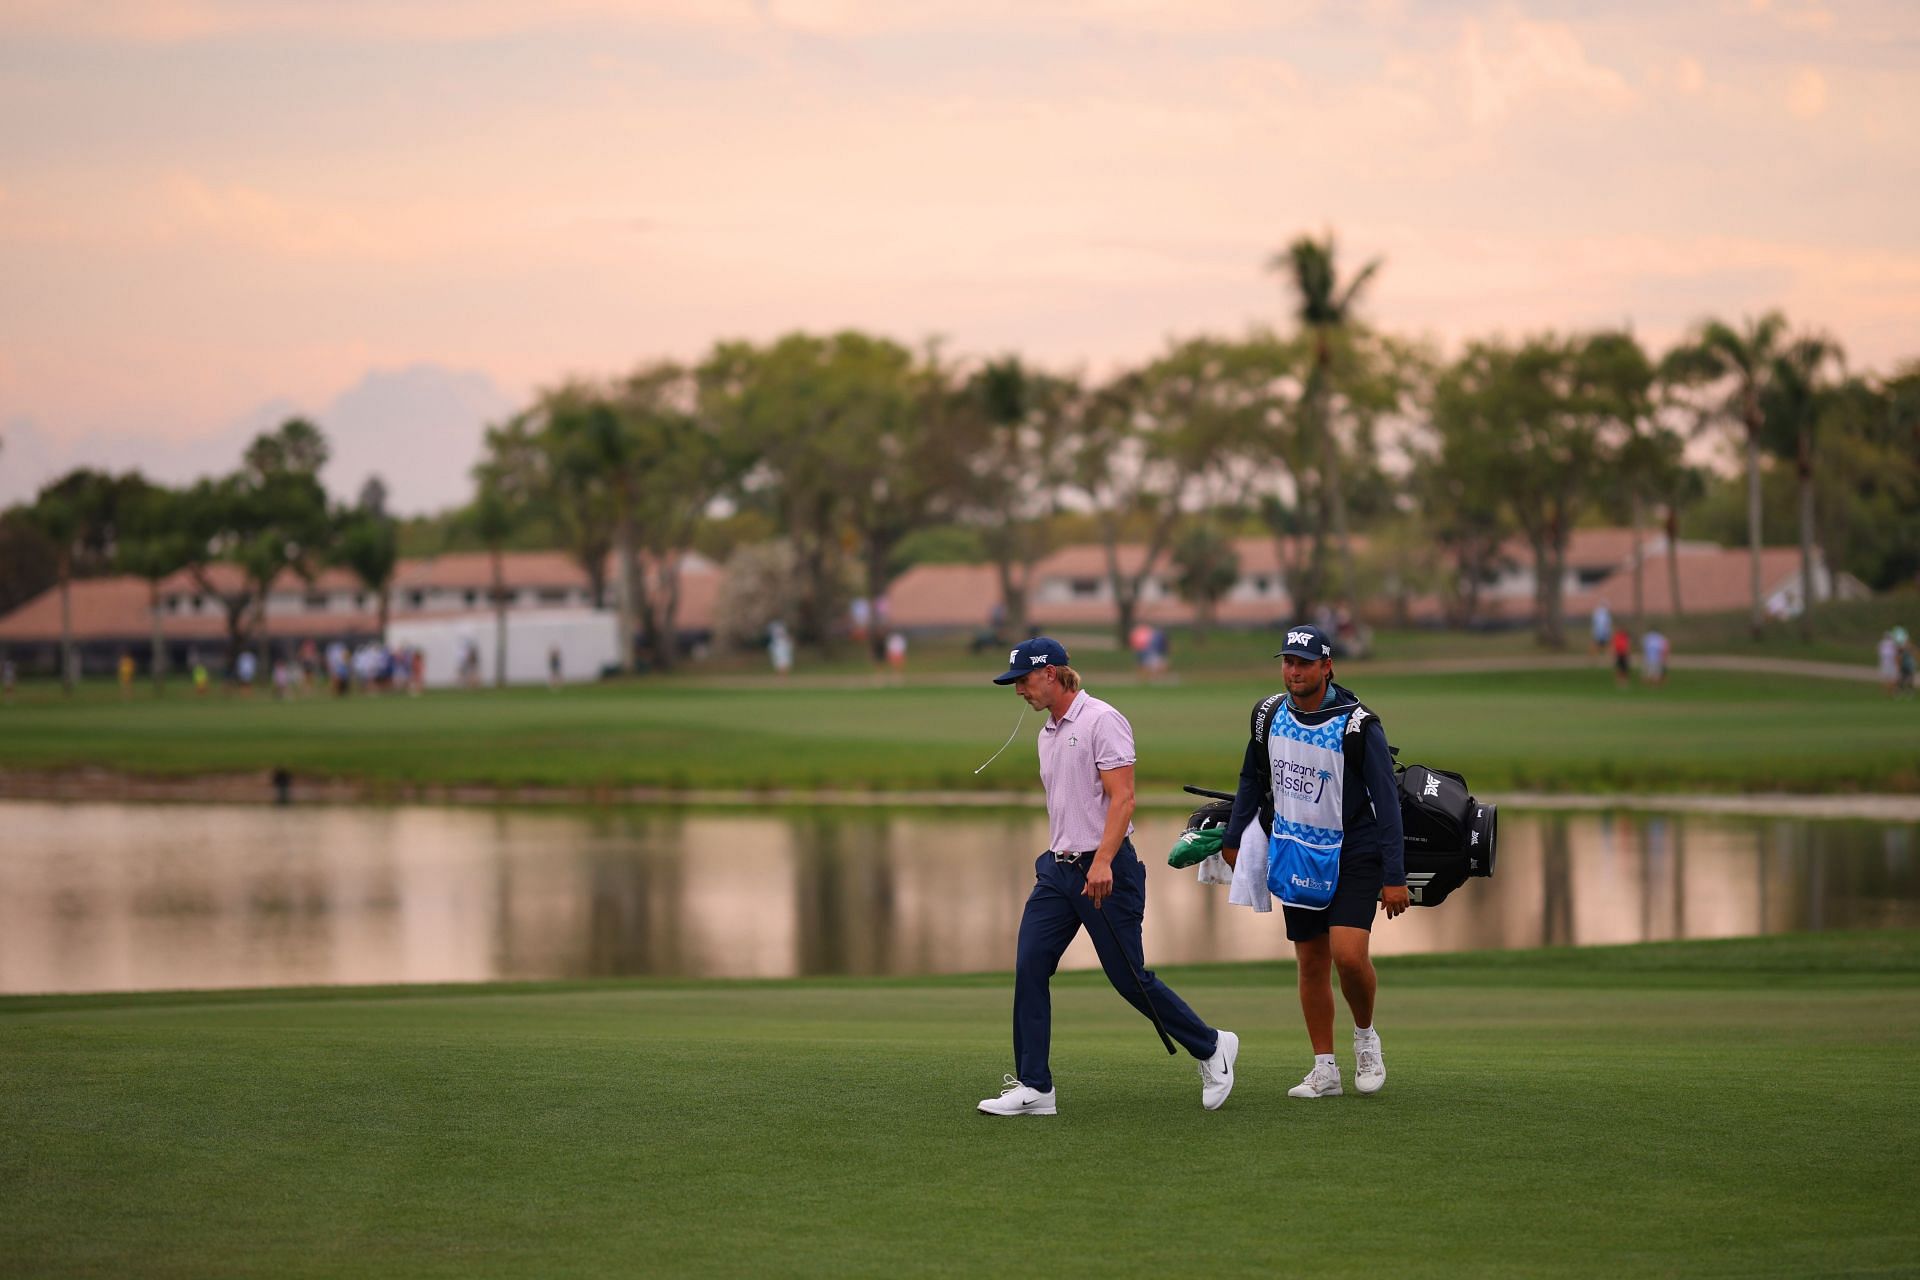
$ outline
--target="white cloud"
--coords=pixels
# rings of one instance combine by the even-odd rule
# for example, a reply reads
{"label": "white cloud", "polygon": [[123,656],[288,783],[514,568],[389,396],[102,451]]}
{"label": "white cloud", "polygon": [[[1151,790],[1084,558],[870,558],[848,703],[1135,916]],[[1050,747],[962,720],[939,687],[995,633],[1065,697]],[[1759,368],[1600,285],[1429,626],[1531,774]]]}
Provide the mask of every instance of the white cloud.
{"label": "white cloud", "polygon": [[1591,62],[1580,40],[1566,24],[1534,22],[1511,15],[1491,28],[1474,19],[1467,20],[1455,54],[1464,84],[1469,118],[1477,125],[1497,123],[1535,99],[1557,97],[1613,111],[1633,105],[1637,95],[1618,71]]}

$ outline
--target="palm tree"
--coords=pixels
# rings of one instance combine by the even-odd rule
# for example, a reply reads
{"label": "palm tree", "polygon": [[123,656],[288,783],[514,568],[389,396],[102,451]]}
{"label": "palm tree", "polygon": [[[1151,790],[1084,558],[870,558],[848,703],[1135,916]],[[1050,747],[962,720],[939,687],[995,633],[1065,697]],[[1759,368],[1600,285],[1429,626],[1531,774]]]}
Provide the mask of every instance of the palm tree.
{"label": "palm tree", "polygon": [[1765,622],[1761,561],[1762,535],[1760,453],[1765,423],[1764,396],[1782,351],[1787,322],[1779,311],[1771,311],[1736,330],[1718,319],[1704,322],[1693,339],[1668,354],[1665,372],[1670,381],[1706,384],[1720,389],[1700,414],[1703,425],[1718,421],[1736,424],[1743,434],[1748,495],[1748,523],[1750,558],[1751,631],[1758,640]]}
{"label": "palm tree", "polygon": [[1349,538],[1339,442],[1332,421],[1331,402],[1335,348],[1352,323],[1359,296],[1382,266],[1380,259],[1368,262],[1341,288],[1335,262],[1335,243],[1330,231],[1322,241],[1303,235],[1269,261],[1269,269],[1287,279],[1296,294],[1297,317],[1313,337],[1313,357],[1303,398],[1309,431],[1316,437],[1320,449],[1322,498],[1315,513],[1315,563],[1322,563],[1329,516],[1339,551],[1342,592],[1351,594],[1355,582]]}
{"label": "palm tree", "polygon": [[1801,573],[1800,631],[1803,638],[1811,639],[1814,596],[1813,548],[1815,533],[1814,477],[1817,428],[1835,389],[1825,376],[1829,368],[1844,377],[1844,354],[1837,342],[1820,335],[1805,335],[1794,341],[1774,359],[1763,405],[1768,448],[1778,456],[1793,459],[1796,472]]}

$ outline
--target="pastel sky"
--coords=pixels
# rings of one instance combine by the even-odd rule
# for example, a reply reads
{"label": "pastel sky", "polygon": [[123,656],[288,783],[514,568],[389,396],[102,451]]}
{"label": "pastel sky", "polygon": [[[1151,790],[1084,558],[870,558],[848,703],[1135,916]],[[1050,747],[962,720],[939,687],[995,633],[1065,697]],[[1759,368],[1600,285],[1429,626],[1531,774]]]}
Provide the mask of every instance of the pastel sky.
{"label": "pastel sky", "polygon": [[[1734,317],[1774,306],[1843,340],[1855,365],[1883,369],[1920,354],[1920,7],[1907,0],[1748,0],[1486,3],[1469,0],[1112,0],[0,0],[0,502],[22,497],[65,465],[140,460],[160,473],[284,408],[331,412],[409,507],[452,501],[463,488],[480,422],[568,373],[611,373],[651,355],[696,356],[716,338],[851,326],[1097,371],[1152,354],[1171,336],[1285,321],[1286,297],[1263,263],[1298,232],[1333,228],[1346,261],[1386,260],[1365,312],[1375,324],[1453,345],[1469,335],[1629,323],[1656,346],[1708,313]],[[351,413],[387,385],[454,384],[416,448]]]}

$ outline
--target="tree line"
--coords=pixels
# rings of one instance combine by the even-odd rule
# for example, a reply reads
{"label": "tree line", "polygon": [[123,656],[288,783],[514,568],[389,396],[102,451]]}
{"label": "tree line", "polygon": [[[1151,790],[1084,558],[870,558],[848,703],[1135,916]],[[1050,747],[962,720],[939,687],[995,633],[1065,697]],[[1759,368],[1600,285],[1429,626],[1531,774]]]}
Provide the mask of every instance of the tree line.
{"label": "tree line", "polygon": [[[1561,587],[1570,537],[1583,520],[1665,530],[1670,556],[1686,515],[1714,505],[1716,478],[1687,461],[1688,440],[1717,433],[1739,450],[1754,632],[1764,621],[1759,554],[1774,488],[1791,477],[1791,516],[1802,553],[1802,626],[1811,626],[1815,551],[1881,589],[1920,573],[1920,362],[1887,376],[1850,369],[1837,341],[1770,313],[1737,325],[1708,319],[1666,352],[1651,352],[1627,329],[1483,338],[1446,361],[1428,347],[1366,325],[1361,312],[1381,263],[1342,273],[1332,236],[1298,238],[1268,263],[1292,302],[1290,327],[1172,341],[1160,355],[1101,377],[1042,369],[1017,355],[971,360],[857,331],[718,343],[697,362],[650,361],[619,377],[571,380],[539,392],[524,410],[487,430],[473,497],[441,530],[488,548],[498,556],[534,535],[565,548],[657,669],[673,665],[684,554],[778,538],[791,565],[790,626],[801,639],[829,643],[850,594],[881,599],[930,533],[945,533],[994,566],[1008,630],[1025,633],[1034,568],[1071,526],[1097,535],[1123,636],[1133,627],[1148,578],[1167,569],[1204,627],[1237,577],[1231,538],[1257,529],[1273,539],[1295,612],[1437,592],[1455,623],[1471,624],[1511,542],[1524,542],[1536,573],[1535,631],[1543,645],[1564,643]],[[132,476],[75,471],[0,520],[0,565],[13,547],[55,580],[113,570],[158,580],[185,567],[226,610],[231,647],[258,640],[266,587],[280,572],[349,566],[384,606],[400,541],[375,482],[353,507],[330,509],[317,478],[326,443],[313,424],[296,419],[254,441],[235,474],[173,491]],[[218,591],[209,564],[239,565],[244,587]],[[1645,608],[1637,556],[1631,613]],[[1356,532],[1367,532],[1370,555],[1355,555]],[[0,577],[0,597],[24,584]]]}

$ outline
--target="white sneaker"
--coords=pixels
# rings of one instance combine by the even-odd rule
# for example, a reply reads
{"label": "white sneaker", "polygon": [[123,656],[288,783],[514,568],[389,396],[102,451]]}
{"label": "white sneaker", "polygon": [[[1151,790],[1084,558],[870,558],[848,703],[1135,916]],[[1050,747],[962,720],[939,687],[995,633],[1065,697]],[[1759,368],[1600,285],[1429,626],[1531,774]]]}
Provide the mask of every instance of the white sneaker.
{"label": "white sneaker", "polygon": [[1366,1038],[1355,1036],[1355,1056],[1356,1062],[1355,1079],[1357,1091],[1362,1094],[1375,1094],[1384,1086],[1386,1075],[1379,1037],[1376,1033]]}
{"label": "white sneaker", "polygon": [[1052,1090],[1041,1092],[1024,1085],[1014,1076],[1009,1074],[1004,1077],[1005,1086],[998,1097],[981,1100],[977,1109],[982,1114],[1006,1116],[1037,1115],[1056,1115],[1056,1093]]}
{"label": "white sneaker", "polygon": [[1202,1097],[1203,1107],[1209,1111],[1219,1109],[1235,1087],[1233,1069],[1239,1046],[1239,1037],[1230,1031],[1220,1030],[1218,1034],[1216,1053],[1209,1058],[1198,1063],[1198,1071],[1203,1087]]}
{"label": "white sneaker", "polygon": [[1288,1096],[1299,1098],[1315,1098],[1343,1095],[1343,1090],[1338,1067],[1316,1063],[1300,1084],[1288,1090]]}

